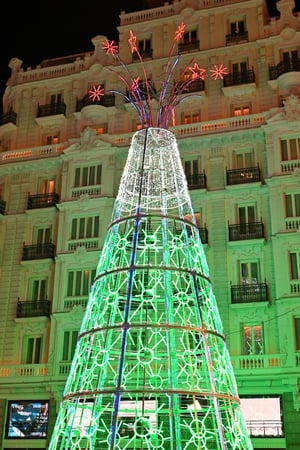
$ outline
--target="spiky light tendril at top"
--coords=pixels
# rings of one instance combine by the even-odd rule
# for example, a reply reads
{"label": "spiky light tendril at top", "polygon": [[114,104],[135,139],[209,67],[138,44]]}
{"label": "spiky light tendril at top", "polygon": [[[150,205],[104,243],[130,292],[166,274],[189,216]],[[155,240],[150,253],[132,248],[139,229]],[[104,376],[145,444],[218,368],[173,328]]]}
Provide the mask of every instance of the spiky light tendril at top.
{"label": "spiky light tendril at top", "polygon": [[[126,93],[112,89],[107,92],[118,94],[124,97],[126,102],[130,103],[137,113],[142,127],[149,127],[153,126],[167,129],[170,117],[173,113],[176,106],[188,97],[201,95],[195,93],[183,95],[188,89],[189,85],[198,79],[204,80],[207,75],[206,69],[202,68],[192,59],[183,69],[177,81],[176,80],[171,88],[172,75],[182,55],[179,54],[172,62],[172,58],[174,51],[176,42],[184,36],[185,24],[182,22],[176,29],[173,42],[165,68],[163,78],[160,82],[161,86],[160,92],[158,94],[152,83],[149,83],[144,63],[137,44],[137,38],[130,29],[130,36],[128,40],[131,50],[131,54],[136,53],[141,64],[144,77],[143,81],[139,77],[133,76],[128,67],[120,58],[118,46],[115,41],[104,40],[102,47],[106,54],[111,54],[118,60],[126,73],[126,77],[110,67],[109,70],[115,73],[124,84],[126,88]],[[214,80],[221,79],[228,73],[227,69],[222,63],[220,66],[214,65],[214,68],[210,70],[210,75]],[[89,97],[94,101],[98,100],[105,94],[101,85],[92,88],[89,92]],[[155,115],[152,110],[152,100],[154,97],[157,101],[157,111]]]}

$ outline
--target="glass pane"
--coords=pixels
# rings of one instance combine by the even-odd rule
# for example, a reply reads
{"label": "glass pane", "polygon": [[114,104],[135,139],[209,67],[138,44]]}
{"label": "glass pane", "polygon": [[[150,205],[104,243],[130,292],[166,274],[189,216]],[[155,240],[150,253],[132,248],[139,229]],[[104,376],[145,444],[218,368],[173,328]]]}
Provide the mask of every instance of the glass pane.
{"label": "glass pane", "polygon": [[35,346],[34,355],[34,359],[33,363],[37,364],[38,363],[40,362],[41,344],[41,339],[40,337],[35,339]]}
{"label": "glass pane", "polygon": [[84,233],[85,231],[85,218],[80,218],[79,225],[79,237],[80,239],[85,237]]}
{"label": "glass pane", "polygon": [[292,217],[293,215],[292,198],[293,197],[289,194],[287,194],[286,196],[285,194],[286,211],[286,217]]}
{"label": "glass pane", "polygon": [[261,326],[255,326],[253,327],[254,337],[254,354],[261,354],[263,353],[262,348],[262,333]]}
{"label": "glass pane", "polygon": [[47,297],[46,292],[46,280],[44,279],[42,280],[40,280],[40,292],[39,299],[42,300],[46,300]]}
{"label": "glass pane", "polygon": [[94,219],[94,237],[98,237],[99,235],[99,216],[96,216]]}
{"label": "glass pane", "polygon": [[290,159],[294,160],[297,159],[297,144],[296,139],[290,139]]}
{"label": "glass pane", "polygon": [[72,360],[74,353],[77,341],[77,337],[78,335],[77,331],[73,331],[72,333],[72,337],[71,348],[70,360]]}
{"label": "glass pane", "polygon": [[281,160],[283,161],[287,161],[288,159],[288,158],[287,141],[285,140],[281,140]]}
{"label": "glass pane", "polygon": [[80,185],[80,168],[76,168],[75,171],[75,180],[74,185],[75,187],[79,187]]}
{"label": "glass pane", "polygon": [[255,210],[254,206],[248,206],[247,210],[248,214],[248,223],[252,223],[255,222]]}
{"label": "glass pane", "polygon": [[89,183],[88,183],[89,185],[93,185],[95,184],[94,180],[95,178],[95,166],[92,166],[88,169],[90,169],[89,172]]}
{"label": "glass pane", "polygon": [[72,224],[71,235],[71,239],[76,239],[77,223],[77,219],[75,218],[76,219],[72,219]]}
{"label": "glass pane", "polygon": [[89,271],[87,270],[86,269],[83,273],[83,284],[82,295],[87,295],[89,294],[90,282],[89,275]]}
{"label": "glass pane", "polygon": [[68,281],[67,296],[72,296],[73,294],[73,288],[74,276],[74,272],[72,271],[68,273]]}
{"label": "glass pane", "polygon": [[300,318],[295,318],[294,320],[295,328],[295,332],[296,346],[296,350],[300,350]]}
{"label": "glass pane", "polygon": [[188,178],[191,174],[191,161],[185,161],[184,163],[185,169],[185,173]]}
{"label": "glass pane", "polygon": [[82,272],[78,271],[76,273],[76,278],[75,291],[75,295],[81,295],[81,278]]}
{"label": "glass pane", "polygon": [[32,300],[38,300],[39,296],[39,280],[34,280],[33,283],[33,289],[32,296]]}
{"label": "glass pane", "polygon": [[250,264],[251,274],[251,283],[257,283],[259,279],[258,274],[258,264],[255,262]]}
{"label": "glass pane", "polygon": [[98,165],[97,168],[96,185],[97,183],[98,185],[101,184],[101,180],[102,166],[100,165]]}
{"label": "glass pane", "polygon": [[296,194],[294,195],[295,203],[295,213],[296,217],[300,217],[300,194]]}
{"label": "glass pane", "polygon": [[251,327],[247,326],[243,328],[243,354],[247,355],[251,354],[251,350],[252,332]]}
{"label": "glass pane", "polygon": [[86,167],[85,166],[82,170],[82,181],[81,186],[87,186],[88,172],[88,168]]}
{"label": "glass pane", "polygon": [[86,236],[84,237],[89,238],[92,236],[92,230],[93,218],[91,217],[87,217],[86,220]]}
{"label": "glass pane", "polygon": [[196,159],[192,161],[193,165],[193,173],[194,175],[198,174],[198,159]]}
{"label": "glass pane", "polygon": [[292,280],[298,279],[299,277],[297,262],[297,253],[290,253],[290,260],[291,272],[291,276]]}
{"label": "glass pane", "polygon": [[238,210],[239,220],[239,224],[247,223],[246,222],[246,211],[245,207],[239,207]]}
{"label": "glass pane", "polygon": [[27,342],[27,349],[26,364],[31,364],[32,362],[33,354],[34,340],[33,338],[29,338]]}
{"label": "glass pane", "polygon": [[63,347],[63,351],[62,360],[66,361],[70,359],[68,357],[68,353],[69,343],[70,333],[69,331],[65,331],[64,334]]}
{"label": "glass pane", "polygon": [[253,152],[248,152],[244,154],[245,158],[245,167],[251,167],[253,166],[252,153]]}
{"label": "glass pane", "polygon": [[44,235],[45,235],[44,238],[44,243],[50,243],[51,241],[51,229],[49,228],[47,228],[43,231],[45,232]]}
{"label": "glass pane", "polygon": [[243,168],[244,166],[244,159],[242,154],[237,154],[236,157],[236,164],[237,164],[236,168],[239,169]]}

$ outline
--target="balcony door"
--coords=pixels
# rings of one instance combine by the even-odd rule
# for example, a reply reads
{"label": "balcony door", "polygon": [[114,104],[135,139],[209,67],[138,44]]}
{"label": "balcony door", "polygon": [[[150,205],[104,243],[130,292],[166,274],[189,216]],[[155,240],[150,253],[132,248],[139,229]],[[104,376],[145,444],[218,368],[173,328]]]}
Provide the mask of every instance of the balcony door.
{"label": "balcony door", "polygon": [[235,154],[235,159],[236,169],[248,168],[253,167],[253,155],[252,151],[246,151],[248,152],[244,152]]}
{"label": "balcony door", "polygon": [[260,281],[259,265],[257,261],[252,261],[250,262],[246,262],[240,263],[240,271],[241,283],[247,285],[254,285],[259,283]]}
{"label": "balcony door", "polygon": [[255,206],[253,205],[246,205],[244,206],[239,206],[238,209],[238,216],[239,230],[241,234],[245,234],[253,232],[255,232]]}
{"label": "balcony door", "polygon": [[52,243],[51,242],[51,228],[49,227],[45,228],[39,228],[37,229],[35,234],[36,244],[41,246],[44,244]]}

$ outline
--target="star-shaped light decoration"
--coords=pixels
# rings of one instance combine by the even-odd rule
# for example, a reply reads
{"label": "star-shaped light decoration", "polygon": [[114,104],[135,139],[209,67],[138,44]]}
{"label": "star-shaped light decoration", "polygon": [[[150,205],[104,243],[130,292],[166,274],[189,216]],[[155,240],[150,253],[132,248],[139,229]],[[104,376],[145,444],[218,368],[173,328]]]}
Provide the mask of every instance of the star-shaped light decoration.
{"label": "star-shaped light decoration", "polygon": [[185,28],[186,25],[182,22],[178,27],[176,31],[175,30],[175,35],[174,40],[177,41],[183,36]]}
{"label": "star-shaped light decoration", "polygon": [[103,42],[102,49],[106,51],[105,52],[107,55],[111,53],[112,55],[116,55],[118,52],[118,46],[114,40],[110,41],[107,39]]}
{"label": "star-shaped light decoration", "polygon": [[219,78],[223,80],[223,76],[227,74],[228,74],[228,70],[222,63],[219,67],[216,65],[214,65],[214,69],[210,69],[211,75],[214,79],[215,81],[218,77]]}
{"label": "star-shaped light decoration", "polygon": [[99,101],[102,96],[104,96],[104,88],[101,86],[103,85],[93,85],[93,86],[89,91],[89,98],[93,99],[91,100],[94,101]]}
{"label": "star-shaped light decoration", "polygon": [[204,80],[206,75],[207,75],[206,70],[207,69],[204,69],[200,68],[198,64],[196,63],[195,62],[193,67],[189,67],[189,69],[192,73],[192,79],[201,78],[199,79]]}
{"label": "star-shaped light decoration", "polygon": [[130,39],[129,37],[128,41],[131,47],[131,52],[133,53],[138,50],[137,47],[136,40],[137,42],[137,38],[133,33],[131,29],[130,31]]}

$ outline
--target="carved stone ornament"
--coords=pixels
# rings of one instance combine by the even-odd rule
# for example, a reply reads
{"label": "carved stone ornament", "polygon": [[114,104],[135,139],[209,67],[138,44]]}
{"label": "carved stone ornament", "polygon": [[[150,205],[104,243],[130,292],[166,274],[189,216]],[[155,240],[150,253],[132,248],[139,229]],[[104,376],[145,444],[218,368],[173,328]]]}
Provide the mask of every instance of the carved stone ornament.
{"label": "carved stone ornament", "polygon": [[283,101],[285,111],[287,119],[294,120],[299,120],[300,118],[300,99],[294,95],[290,95],[285,101]]}

